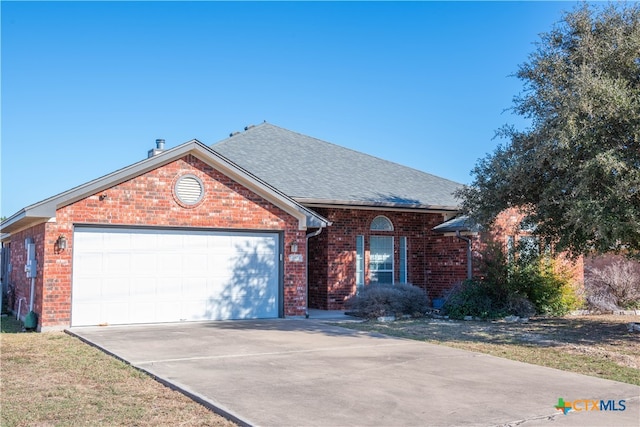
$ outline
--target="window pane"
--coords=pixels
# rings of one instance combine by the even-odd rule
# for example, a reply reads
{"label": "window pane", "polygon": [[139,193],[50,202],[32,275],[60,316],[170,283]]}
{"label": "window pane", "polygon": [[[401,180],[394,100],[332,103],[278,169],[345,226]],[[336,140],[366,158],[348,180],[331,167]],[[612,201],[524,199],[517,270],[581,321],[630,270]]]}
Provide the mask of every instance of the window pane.
{"label": "window pane", "polygon": [[394,283],[393,282],[393,272],[383,272],[380,271],[376,272],[372,272],[371,275],[371,283],[390,284]]}
{"label": "window pane", "polygon": [[374,283],[393,283],[393,261],[393,237],[389,236],[371,236],[370,241],[370,265],[371,281]]}

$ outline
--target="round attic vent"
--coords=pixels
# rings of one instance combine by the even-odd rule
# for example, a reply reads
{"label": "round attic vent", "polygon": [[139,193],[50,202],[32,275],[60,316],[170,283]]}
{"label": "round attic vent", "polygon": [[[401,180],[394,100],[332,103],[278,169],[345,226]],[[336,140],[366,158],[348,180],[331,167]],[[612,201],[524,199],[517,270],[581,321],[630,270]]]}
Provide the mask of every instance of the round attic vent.
{"label": "round attic vent", "polygon": [[193,175],[184,175],[177,180],[174,189],[177,199],[183,204],[189,206],[195,205],[201,201],[204,195],[204,187],[202,181],[197,177]]}

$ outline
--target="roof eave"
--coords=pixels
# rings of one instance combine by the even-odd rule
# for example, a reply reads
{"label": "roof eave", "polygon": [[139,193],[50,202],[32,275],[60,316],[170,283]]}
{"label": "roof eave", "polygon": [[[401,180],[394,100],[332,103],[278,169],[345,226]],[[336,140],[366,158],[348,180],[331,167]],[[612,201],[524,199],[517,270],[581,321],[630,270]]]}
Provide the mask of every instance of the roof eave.
{"label": "roof eave", "polygon": [[33,208],[27,207],[18,212],[5,220],[0,225],[0,231],[3,235],[3,239],[6,239],[10,233],[14,233],[16,232],[50,220],[55,216],[55,210],[52,215],[47,209],[42,209],[38,207]]}

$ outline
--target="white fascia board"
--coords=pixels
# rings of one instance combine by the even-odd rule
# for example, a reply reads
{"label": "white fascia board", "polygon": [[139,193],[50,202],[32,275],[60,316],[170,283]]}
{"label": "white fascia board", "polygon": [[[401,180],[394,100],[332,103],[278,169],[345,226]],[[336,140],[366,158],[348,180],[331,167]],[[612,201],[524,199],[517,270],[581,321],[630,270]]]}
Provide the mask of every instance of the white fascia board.
{"label": "white fascia board", "polygon": [[327,208],[352,209],[386,211],[405,211],[431,213],[438,213],[447,214],[460,212],[460,206],[422,205],[404,205],[392,203],[359,202],[353,201],[345,201],[317,199],[299,198],[295,198],[298,203],[308,207]]}

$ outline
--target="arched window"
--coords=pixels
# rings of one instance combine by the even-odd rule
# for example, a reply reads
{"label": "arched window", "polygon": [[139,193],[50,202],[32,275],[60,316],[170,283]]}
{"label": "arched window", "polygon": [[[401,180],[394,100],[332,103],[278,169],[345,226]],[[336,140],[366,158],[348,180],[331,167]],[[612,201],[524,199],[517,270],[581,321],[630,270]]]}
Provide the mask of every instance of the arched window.
{"label": "arched window", "polygon": [[386,217],[384,216],[378,216],[373,219],[370,228],[371,231],[392,231],[394,230],[392,222]]}

